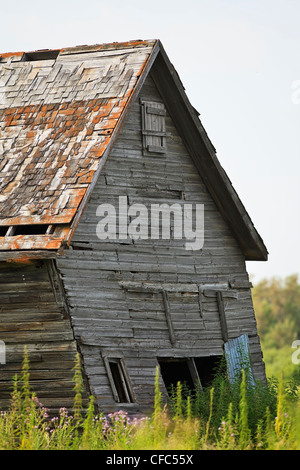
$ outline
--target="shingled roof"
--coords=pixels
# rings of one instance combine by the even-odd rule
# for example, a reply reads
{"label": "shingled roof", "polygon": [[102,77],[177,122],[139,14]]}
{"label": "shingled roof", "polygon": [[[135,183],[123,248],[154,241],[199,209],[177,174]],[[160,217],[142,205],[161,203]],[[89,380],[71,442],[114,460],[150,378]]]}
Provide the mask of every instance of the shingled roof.
{"label": "shingled roof", "polygon": [[[136,87],[138,80],[148,61],[156,41],[136,41],[134,42],[76,47],[54,51],[42,51],[0,54],[0,225],[3,235],[12,226],[11,237],[0,237],[0,249],[57,249],[66,238],[72,221],[100,164],[102,157]],[[28,225],[38,226],[26,236]]]}
{"label": "shingled roof", "polygon": [[125,42],[91,46],[80,46],[58,50],[46,50],[0,54],[0,253],[27,250],[34,257],[37,250],[43,250],[42,255],[52,253],[69,244],[87,202],[131,105],[136,99],[150,69],[156,85],[179,132],[220,212],[228,223],[248,260],[266,260],[269,253],[219,161],[214,148],[204,129],[197,113],[189,101],[176,71],[170,62],[159,40]]}

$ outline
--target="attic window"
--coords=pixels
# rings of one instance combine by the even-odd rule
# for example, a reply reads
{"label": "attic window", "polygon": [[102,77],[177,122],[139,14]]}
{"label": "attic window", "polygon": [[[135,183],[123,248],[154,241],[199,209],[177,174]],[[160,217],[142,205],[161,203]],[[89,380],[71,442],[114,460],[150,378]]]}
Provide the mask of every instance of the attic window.
{"label": "attic window", "polygon": [[163,103],[159,102],[147,101],[141,100],[142,118],[142,128],[143,146],[144,154],[152,153],[157,154],[164,154],[166,151],[166,132],[165,123],[166,109]]}
{"label": "attic window", "polygon": [[133,393],[128,374],[126,368],[125,364],[124,359],[120,358],[109,358],[105,357],[103,358],[112,391],[114,398],[117,403],[134,403],[134,398]]}
{"label": "attic window", "polygon": [[50,60],[54,60],[58,57],[60,50],[38,50],[40,51],[29,52],[24,54],[22,59],[23,63],[25,61],[31,61]]}

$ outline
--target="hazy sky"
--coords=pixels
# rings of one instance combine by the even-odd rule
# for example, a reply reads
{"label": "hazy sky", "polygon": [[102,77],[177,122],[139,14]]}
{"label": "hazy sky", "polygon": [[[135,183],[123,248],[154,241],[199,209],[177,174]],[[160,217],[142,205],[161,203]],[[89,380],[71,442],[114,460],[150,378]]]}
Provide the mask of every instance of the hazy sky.
{"label": "hazy sky", "polygon": [[269,250],[269,262],[247,262],[248,271],[256,282],[264,277],[278,276],[283,277],[300,271],[300,224],[299,220],[300,190],[300,0],[153,0],[149,1],[125,0],[104,1],[100,0],[55,0],[44,2],[32,0],[1,1],[0,51],[4,52],[32,50],[138,39],[160,38],[168,55],[179,74],[192,104],[200,112],[202,121],[217,151],[217,155]]}

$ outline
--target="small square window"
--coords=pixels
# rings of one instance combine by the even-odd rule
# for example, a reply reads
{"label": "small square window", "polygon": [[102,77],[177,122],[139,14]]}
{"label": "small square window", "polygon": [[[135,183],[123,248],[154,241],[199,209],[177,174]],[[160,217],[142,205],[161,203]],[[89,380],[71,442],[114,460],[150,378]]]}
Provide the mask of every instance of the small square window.
{"label": "small square window", "polygon": [[145,101],[141,99],[142,117],[142,128],[143,146],[144,154],[154,153],[155,154],[162,154],[166,153],[166,130],[165,123],[166,109],[163,103],[159,102]]}
{"label": "small square window", "polygon": [[117,403],[132,403],[135,401],[129,377],[126,368],[125,363],[123,358],[119,358],[103,357],[104,363],[114,398]]}

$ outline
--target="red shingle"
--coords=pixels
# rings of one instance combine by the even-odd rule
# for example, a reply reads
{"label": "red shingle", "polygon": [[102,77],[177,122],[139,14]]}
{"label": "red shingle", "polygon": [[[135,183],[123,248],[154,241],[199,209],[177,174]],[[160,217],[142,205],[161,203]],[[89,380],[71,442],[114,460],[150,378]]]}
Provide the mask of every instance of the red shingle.
{"label": "red shingle", "polygon": [[[126,43],[118,43],[62,49],[56,60],[20,61],[24,53],[0,54],[0,226],[39,224],[70,224],[94,176],[104,152],[111,139],[143,69],[154,47],[155,41],[134,41]],[[57,249],[63,240],[62,235],[55,239],[55,233],[51,237],[44,235],[9,237],[0,237],[0,249]]]}

